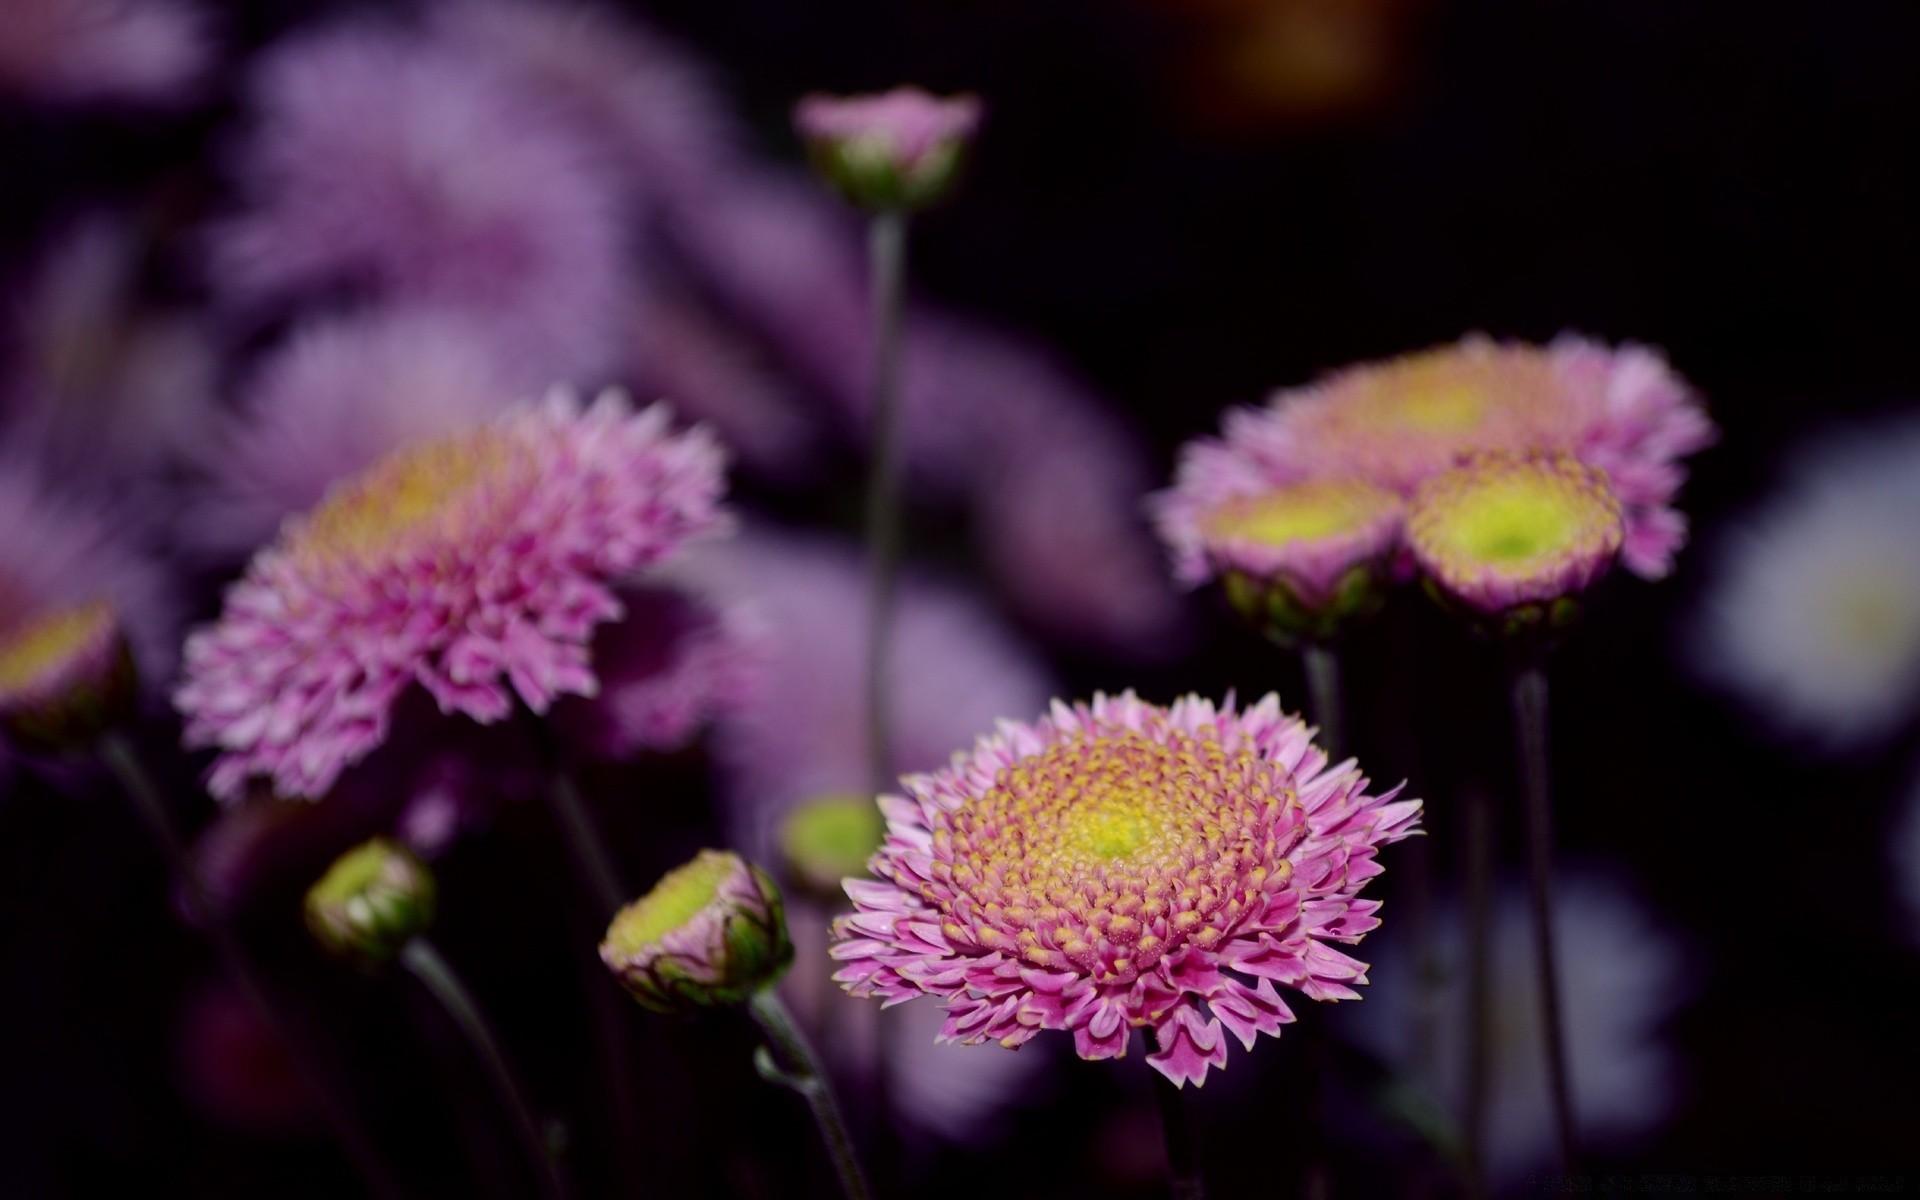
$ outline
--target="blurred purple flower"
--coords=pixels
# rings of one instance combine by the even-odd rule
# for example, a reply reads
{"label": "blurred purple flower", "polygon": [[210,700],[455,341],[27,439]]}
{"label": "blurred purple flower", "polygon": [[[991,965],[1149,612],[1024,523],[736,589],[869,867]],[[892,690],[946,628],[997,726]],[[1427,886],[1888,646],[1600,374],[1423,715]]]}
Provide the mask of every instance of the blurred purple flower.
{"label": "blurred purple flower", "polygon": [[[1686,947],[1631,889],[1609,876],[1574,871],[1561,882],[1556,916],[1568,1056],[1583,1141],[1596,1149],[1625,1150],[1642,1141],[1671,1115],[1683,1089],[1683,1065],[1660,1029],[1698,986]],[[1524,892],[1517,885],[1500,891],[1494,907],[1490,944],[1493,1009],[1486,1154],[1488,1174],[1502,1192],[1516,1189],[1555,1154],[1537,996],[1529,907]],[[1335,1016],[1357,1040],[1403,1071],[1415,1069],[1415,1032],[1421,997],[1422,968],[1404,923],[1369,943],[1375,985],[1366,1004],[1344,1006]],[[1435,914],[1433,950],[1442,969],[1432,1011],[1439,1037],[1433,1078],[1422,1081],[1457,1114],[1465,1092],[1467,1067],[1464,1043],[1450,1032],[1466,1028],[1465,938],[1460,907],[1450,904]]]}
{"label": "blurred purple flower", "polygon": [[54,235],[36,263],[16,285],[0,331],[0,436],[12,450],[32,457],[48,474],[84,480],[96,490],[132,493],[126,514],[151,526],[173,509],[158,485],[159,471],[188,447],[202,445],[213,414],[218,357],[200,318],[147,306],[139,295],[139,272],[148,246],[127,215],[101,212],[79,217]]}
{"label": "blurred purple flower", "polygon": [[0,94],[9,93],[48,103],[122,105],[174,105],[192,99],[209,66],[213,51],[203,11],[189,0],[8,0],[0,6]]}
{"label": "blurred purple flower", "polygon": [[[754,605],[767,632],[763,682],[753,703],[719,722],[714,736],[731,842],[756,861],[778,861],[774,829],[792,804],[827,794],[866,792],[870,784],[863,693],[867,596],[865,564],[854,548],[836,540],[758,530],[696,549],[678,569],[716,595]],[[1046,670],[979,600],[953,588],[908,575],[900,597],[895,636],[896,759],[901,771],[932,768],[1006,711],[1032,711],[1050,695]]]}
{"label": "blurred purple flower", "polygon": [[621,194],[595,147],[566,124],[541,97],[522,90],[504,73],[436,42],[372,24],[343,26],[290,39],[266,55],[253,80],[254,128],[239,163],[243,209],[214,231],[210,267],[230,307],[341,289],[367,297],[449,305],[487,322],[501,345],[547,382],[578,382],[606,371],[617,360],[631,246],[622,227]]}
{"label": "blurred purple flower", "polygon": [[747,707],[759,683],[762,629],[750,605],[720,602],[691,588],[675,586],[658,574],[644,586],[628,586],[618,592],[626,615],[596,631],[592,648],[593,665],[601,686],[593,698],[568,697],[555,706],[554,721],[572,738],[598,757],[621,760],[647,751],[675,751],[687,745],[708,722]]}
{"label": "blurred purple flower", "polygon": [[52,610],[106,601],[121,625],[147,688],[156,691],[169,682],[175,660],[178,615],[166,575],[119,534],[120,525],[109,511],[87,501],[59,494],[46,485],[37,469],[15,459],[0,459],[0,636]]}
{"label": "blurred purple flower", "polygon": [[485,326],[450,311],[399,308],[375,310],[312,322],[266,353],[242,388],[243,408],[193,455],[203,477],[186,513],[181,537],[191,548],[223,561],[243,557],[270,538],[286,516],[314,507],[334,483],[364,469],[396,450],[477,424],[545,389],[535,376],[502,359]]}

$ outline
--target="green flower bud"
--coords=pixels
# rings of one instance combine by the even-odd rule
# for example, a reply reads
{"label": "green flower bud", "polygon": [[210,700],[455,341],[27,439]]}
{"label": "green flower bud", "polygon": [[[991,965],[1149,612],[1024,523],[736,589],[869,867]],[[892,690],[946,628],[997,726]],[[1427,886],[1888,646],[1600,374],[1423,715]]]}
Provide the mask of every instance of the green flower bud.
{"label": "green flower bud", "polygon": [[343,854],[307,892],[303,911],[309,930],[326,950],[367,969],[378,967],[391,959],[414,937],[429,927],[434,915],[436,886],[430,869],[408,848],[388,838],[376,837]]}
{"label": "green flower bud", "polygon": [[885,821],[873,799],[863,795],[847,793],[822,796],[805,802],[790,810],[779,827],[778,841],[786,877],[806,893],[832,903],[846,900],[841,881],[851,876],[866,876],[866,862],[880,846],[886,832]]}
{"label": "green flower bud", "polygon": [[31,751],[45,752],[83,748],[134,713],[138,683],[133,661],[113,608],[102,600],[44,612],[0,634],[0,726],[15,743]]}
{"label": "green flower bud", "polygon": [[623,908],[613,920],[600,947],[601,959],[644,1008],[668,1015],[690,1015],[706,1008],[742,1004],[756,991],[776,983],[794,957],[779,890],[767,873],[727,851],[703,850],[690,862],[666,874],[649,894]]}

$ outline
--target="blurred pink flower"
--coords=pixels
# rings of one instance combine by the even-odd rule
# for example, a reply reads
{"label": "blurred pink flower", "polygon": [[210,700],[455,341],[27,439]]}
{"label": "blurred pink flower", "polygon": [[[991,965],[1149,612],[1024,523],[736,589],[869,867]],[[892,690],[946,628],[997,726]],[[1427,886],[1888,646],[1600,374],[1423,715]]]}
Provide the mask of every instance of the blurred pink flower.
{"label": "blurred pink flower", "polygon": [[[752,531],[698,548],[676,569],[718,597],[752,606],[765,632],[762,682],[751,704],[719,721],[714,737],[730,841],[756,861],[778,861],[773,831],[792,805],[824,795],[867,792],[869,781],[863,685],[868,580],[863,559],[853,546],[834,539]],[[975,596],[908,573],[896,612],[893,683],[896,762],[902,770],[930,769],[1003,711],[1030,711],[1043,703],[1051,688],[1044,666]]]}
{"label": "blurred pink flower", "polygon": [[662,404],[634,414],[622,395],[608,391],[588,407],[558,389],[542,404],[514,408],[488,424],[402,450],[331,490],[318,508],[288,524],[228,591],[221,619],[187,639],[185,679],[176,693],[188,744],[219,747],[209,789],[224,801],[238,798],[253,775],[266,775],[282,794],[313,798],[325,794],[343,770],[384,741],[396,700],[418,682],[443,709],[491,724],[510,716],[516,699],[538,714],[563,695],[593,696],[599,684],[588,651],[595,628],[624,614],[613,584],[663,558],[689,537],[721,527],[722,451],[703,430],[674,434]]}
{"label": "blurred pink flower", "polygon": [[267,352],[254,366],[241,391],[243,407],[191,455],[202,476],[185,516],[181,538],[192,548],[222,560],[244,556],[270,538],[286,516],[314,507],[334,483],[366,468],[400,448],[475,425],[545,391],[544,381],[502,359],[485,326],[453,312],[429,309],[385,308],[310,322]]}
{"label": "blurred pink flower", "polygon": [[203,10],[190,0],[8,0],[0,6],[0,91],[50,103],[126,105],[174,105],[193,99],[210,65],[213,49]]}
{"label": "blurred pink flower", "polygon": [[759,684],[764,630],[750,604],[723,602],[657,573],[644,585],[623,587],[618,594],[625,616],[601,626],[592,640],[592,662],[601,685],[593,698],[567,697],[554,706],[554,720],[569,737],[600,758],[623,759],[648,751],[670,752],[684,747],[709,723],[750,705]]}
{"label": "blurred pink flower", "polygon": [[617,361],[632,246],[622,224],[622,196],[596,148],[557,116],[546,102],[488,64],[433,41],[368,23],[294,37],[267,54],[253,79],[254,128],[238,164],[242,209],[214,230],[210,269],[230,308],[339,289],[378,299],[422,302],[457,308],[489,323],[503,350],[519,356],[546,382],[589,382]]}
{"label": "blurred pink flower", "polygon": [[794,108],[793,123],[820,172],[852,201],[873,208],[918,208],[941,197],[951,185],[961,160],[980,123],[984,107],[976,95],[940,97],[914,86],[901,86],[884,93],[844,96],[815,93],[802,98]]}
{"label": "blurred pink flower", "polygon": [[1544,347],[1471,335],[1454,345],[1339,370],[1312,384],[1276,392],[1262,408],[1236,408],[1225,415],[1222,436],[1197,439],[1184,450],[1173,490],[1189,509],[1204,509],[1231,497],[1309,476],[1355,474],[1410,496],[1423,481],[1455,464],[1462,455],[1483,451],[1566,452],[1604,471],[1625,512],[1627,530],[1621,557],[1630,570],[1648,579],[1664,576],[1685,536],[1685,519],[1672,505],[1686,474],[1682,461],[1718,436],[1695,393],[1655,349],[1630,344],[1615,348],[1567,333]]}
{"label": "blurred pink flower", "polygon": [[1071,706],[1059,702],[1032,724],[1006,718],[943,769],[902,779],[904,794],[880,797],[890,833],[869,866],[878,879],[845,881],[856,911],[836,922],[833,956],[846,965],[834,976],[855,996],[876,996],[889,1005],[931,994],[946,1002],[942,1040],[1019,1047],[1044,1030],[1071,1031],[1078,1055],[1091,1060],[1123,1056],[1135,1027],[1158,1039],[1145,1060],[1175,1084],[1203,1084],[1209,1070],[1227,1066],[1229,1031],[1250,1051],[1258,1034],[1276,1036],[1294,1017],[1273,986],[1283,983],[1317,1000],[1358,999],[1368,967],[1333,946],[1358,942],[1377,925],[1378,901],[1358,899],[1365,882],[1381,872],[1376,849],[1415,832],[1421,802],[1396,800],[1399,788],[1375,796],[1354,763],[1332,768],[1302,721],[1281,712],[1276,695],[1242,710],[1188,696],[1168,708],[1147,703],[1128,693]]}

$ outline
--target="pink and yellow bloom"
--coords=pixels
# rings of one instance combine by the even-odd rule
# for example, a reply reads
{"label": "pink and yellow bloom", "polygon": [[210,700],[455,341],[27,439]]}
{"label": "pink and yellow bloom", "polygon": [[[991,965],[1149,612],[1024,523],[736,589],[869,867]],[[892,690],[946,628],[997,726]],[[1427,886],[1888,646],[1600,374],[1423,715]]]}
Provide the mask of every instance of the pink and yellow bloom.
{"label": "pink and yellow bloom", "polygon": [[221,799],[236,799],[253,776],[267,776],[283,795],[317,797],[385,738],[396,700],[417,682],[449,713],[492,724],[509,716],[517,699],[538,714],[564,695],[595,695],[599,684],[588,651],[596,627],[624,615],[614,584],[661,559],[688,538],[721,526],[722,451],[703,430],[675,434],[662,404],[635,414],[622,394],[607,391],[588,407],[558,389],[542,404],[513,409],[490,423],[403,449],[335,487],[315,510],[290,521],[229,591],[220,621],[187,639],[185,678],[176,695],[188,743],[219,748],[209,787]]}
{"label": "pink and yellow bloom", "polygon": [[1223,499],[1304,477],[1358,477],[1411,499],[1423,483],[1476,453],[1566,454],[1602,471],[1619,502],[1624,524],[1621,558],[1629,569],[1648,579],[1664,576],[1685,537],[1685,519],[1672,505],[1686,474],[1681,460],[1712,442],[1717,433],[1694,392],[1655,349],[1629,344],[1615,348],[1567,334],[1544,347],[1475,336],[1448,346],[1342,369],[1313,384],[1276,393],[1264,407],[1229,412],[1220,438],[1200,439],[1185,451],[1175,488],[1161,502],[1163,530],[1171,527],[1179,572],[1187,579],[1205,578],[1204,562],[1182,548],[1198,539],[1187,529],[1198,514]]}
{"label": "pink and yellow bloom", "polygon": [[1523,606],[1547,604],[1576,596],[1606,573],[1620,553],[1624,535],[1621,506],[1608,485],[1606,473],[1564,455],[1516,457],[1496,454],[1478,457],[1429,479],[1417,493],[1409,518],[1408,537],[1412,555],[1430,582],[1449,598],[1483,614],[1505,614]]}
{"label": "pink and yellow bloom", "polygon": [[946,1001],[942,1040],[1018,1047],[1045,1029],[1072,1031],[1078,1053],[1088,1060],[1122,1056],[1133,1028],[1145,1029],[1158,1045],[1147,1061],[1177,1084],[1198,1083],[1228,1059],[1223,1028],[1247,1046],[1294,1019],[1274,984],[1286,984],[1317,1000],[1357,999],[1367,966],[1339,950],[1377,926],[1378,902],[1358,898],[1366,881],[1380,872],[1376,848],[1414,832],[1421,802],[1397,800],[1398,789],[1375,796],[1353,763],[1331,768],[1301,720],[1283,713],[1275,695],[1243,710],[1190,697],[1163,708],[1128,693],[1070,707],[1060,702],[1036,724],[1006,722],[943,770],[904,778],[905,795],[881,797],[889,835],[869,865],[875,879],[845,881],[856,910],[837,923],[834,956],[847,964],[834,976],[853,994],[896,1004],[926,993]]}

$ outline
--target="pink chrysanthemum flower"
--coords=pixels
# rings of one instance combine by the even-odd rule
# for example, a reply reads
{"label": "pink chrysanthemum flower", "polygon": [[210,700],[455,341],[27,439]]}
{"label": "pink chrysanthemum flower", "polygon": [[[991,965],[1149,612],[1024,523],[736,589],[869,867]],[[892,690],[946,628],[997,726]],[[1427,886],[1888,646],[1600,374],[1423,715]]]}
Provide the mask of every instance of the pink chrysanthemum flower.
{"label": "pink chrysanthemum flower", "polygon": [[1355,569],[1382,572],[1399,544],[1404,505],[1397,494],[1358,477],[1306,479],[1224,498],[1193,514],[1182,510],[1178,501],[1165,504],[1158,514],[1162,532],[1174,550],[1182,577],[1191,580],[1206,576],[1239,577],[1261,587],[1284,586],[1296,604],[1313,611],[1331,604],[1343,582]]}
{"label": "pink chrysanthemum flower", "polygon": [[1250,1048],[1258,1033],[1274,1035],[1294,1017],[1273,986],[1282,982],[1320,1001],[1357,998],[1367,967],[1331,944],[1356,942],[1377,924],[1378,902],[1357,898],[1366,881],[1380,872],[1376,848],[1414,832],[1421,803],[1367,793],[1367,781],[1351,763],[1331,769],[1303,722],[1282,712],[1274,695],[1244,710],[1190,696],[1165,709],[1128,694],[1069,707],[1056,701],[1050,715],[1031,725],[1007,722],[943,770],[904,778],[906,796],[881,797],[890,833],[869,867],[877,879],[844,884],[857,909],[837,924],[834,956],[847,964],[835,977],[852,993],[898,1003],[926,993],[946,1000],[945,1040],[1019,1046],[1045,1029],[1071,1030],[1082,1058],[1123,1056],[1132,1028],[1146,1029],[1158,1045],[1147,1061],[1176,1084],[1199,1083],[1228,1058],[1223,1026]]}
{"label": "pink chrysanthemum flower", "polygon": [[543,404],[512,410],[489,424],[403,450],[333,489],[318,509],[290,521],[229,591],[220,622],[188,638],[184,682],[176,694],[189,744],[219,747],[209,788],[230,801],[254,775],[265,775],[286,795],[316,797],[384,739],[395,702],[412,682],[424,686],[442,709],[489,724],[510,715],[514,696],[539,713],[562,696],[597,692],[588,646],[596,626],[624,613],[612,584],[659,559],[689,537],[721,525],[722,451],[703,430],[674,434],[663,404],[635,414],[622,395],[609,391],[585,409],[568,393],[556,389]]}
{"label": "pink chrysanthemum flower", "polygon": [[1654,349],[1630,344],[1617,348],[1565,334],[1546,347],[1469,337],[1451,346],[1347,368],[1305,387],[1280,391],[1262,408],[1228,413],[1221,438],[1196,441],[1184,453],[1178,483],[1162,514],[1195,513],[1224,498],[1308,475],[1357,475],[1409,497],[1423,482],[1468,455],[1487,451],[1567,453],[1606,472],[1627,524],[1621,555],[1628,568],[1647,579],[1664,576],[1685,536],[1685,520],[1671,505],[1686,475],[1680,460],[1711,443],[1717,434],[1697,396]]}
{"label": "pink chrysanthemum flower", "polygon": [[1518,457],[1496,454],[1478,456],[1427,481],[1416,494],[1407,525],[1411,553],[1422,571],[1445,595],[1482,613],[1495,614],[1575,596],[1603,576],[1620,554],[1624,534],[1621,507],[1609,487],[1606,473],[1565,455]]}

